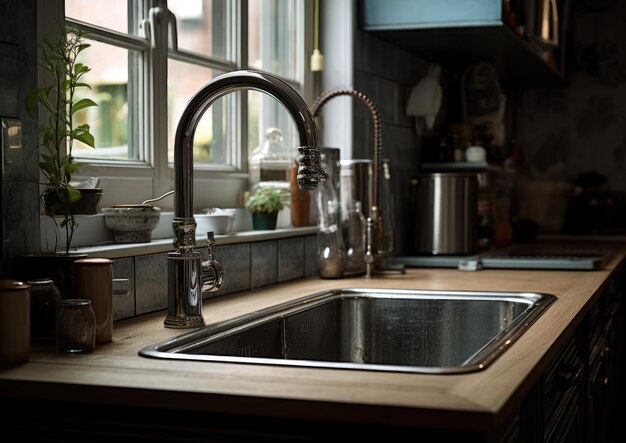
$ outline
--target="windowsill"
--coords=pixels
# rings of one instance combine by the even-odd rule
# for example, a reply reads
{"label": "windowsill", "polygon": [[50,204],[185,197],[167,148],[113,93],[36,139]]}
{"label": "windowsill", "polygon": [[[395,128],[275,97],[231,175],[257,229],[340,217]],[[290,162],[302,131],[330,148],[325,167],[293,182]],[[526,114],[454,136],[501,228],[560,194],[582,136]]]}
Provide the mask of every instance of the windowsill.
{"label": "windowsill", "polygon": [[[104,258],[116,258],[160,253],[172,251],[175,249],[172,244],[173,240],[170,238],[154,240],[148,243],[118,244],[114,243],[102,245],[76,248],[76,252],[83,253]],[[248,231],[215,236],[216,244],[221,245],[251,242],[270,240],[316,234],[318,230],[316,226],[296,228],[283,228],[270,231],[266,230]],[[206,238],[203,236],[196,236],[196,247],[202,247],[206,246]]]}
{"label": "windowsill", "polygon": [[[115,258],[160,253],[174,250],[172,234],[172,226],[173,212],[162,212],[158,225],[152,232],[152,240],[147,243],[139,243],[127,244],[115,243],[111,232],[106,228],[103,214],[87,215],[76,216],[79,226],[74,235],[72,251],[86,253],[92,256],[96,255],[105,258]],[[252,230],[252,222],[247,210],[239,212],[235,221],[235,232],[222,235],[215,235],[216,244],[220,245],[251,242],[293,237],[313,234],[317,234],[318,226],[310,226],[297,228],[288,226],[288,222],[283,218],[277,229],[269,231]],[[48,245],[52,245],[54,241],[54,226],[50,218],[42,215],[41,220],[42,229],[41,233],[42,239],[41,246],[42,250],[49,250]],[[206,237],[204,233],[196,234],[196,247],[206,247]],[[65,240],[62,229],[58,245],[63,245]]]}

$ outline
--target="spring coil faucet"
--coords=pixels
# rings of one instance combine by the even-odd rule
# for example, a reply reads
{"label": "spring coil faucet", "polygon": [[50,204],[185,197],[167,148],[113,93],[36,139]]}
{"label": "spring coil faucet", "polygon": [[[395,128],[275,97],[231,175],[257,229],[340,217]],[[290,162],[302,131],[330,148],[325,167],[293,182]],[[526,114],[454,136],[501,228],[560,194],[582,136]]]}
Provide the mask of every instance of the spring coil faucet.
{"label": "spring coil faucet", "polygon": [[382,120],[379,111],[372,101],[363,93],[350,89],[340,88],[325,92],[317,98],[312,107],[313,116],[317,117],[326,103],[332,99],[341,96],[350,96],[358,100],[367,107],[371,115],[373,130],[374,142],[373,165],[373,174],[371,187],[372,195],[371,205],[369,214],[365,214],[367,218],[366,252],[364,259],[366,266],[366,277],[370,278],[374,275],[375,268],[379,266],[383,256],[383,243],[384,221],[380,207],[379,194],[379,190],[382,148]]}
{"label": "spring coil faucet", "polygon": [[[297,92],[286,83],[278,78],[266,73],[250,70],[230,72],[217,77],[197,92],[191,99],[184,110],[177,127],[174,149],[174,166],[175,182],[173,231],[175,252],[168,253],[168,310],[164,325],[170,328],[190,328],[199,327],[205,324],[201,311],[204,280],[210,277],[204,275],[200,252],[194,250],[196,224],[193,214],[193,141],[196,128],[203,114],[217,99],[231,92],[250,89],[266,93],[281,103],[291,115],[298,131],[300,145],[299,150],[297,182],[301,190],[313,190],[327,178],[321,166],[321,159],[317,137],[317,130],[309,108]],[[212,291],[219,289],[213,286]]]}

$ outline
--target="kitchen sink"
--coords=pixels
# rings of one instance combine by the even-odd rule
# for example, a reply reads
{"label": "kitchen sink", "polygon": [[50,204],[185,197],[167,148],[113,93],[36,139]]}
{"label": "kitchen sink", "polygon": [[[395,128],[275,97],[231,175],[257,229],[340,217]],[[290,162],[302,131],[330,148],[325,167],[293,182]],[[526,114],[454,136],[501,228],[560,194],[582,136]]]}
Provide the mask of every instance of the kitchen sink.
{"label": "kitchen sink", "polygon": [[542,293],[403,290],[349,288],[316,293],[198,329],[139,350],[141,356],[152,358],[326,368],[442,374],[471,372],[484,369],[510,347],[551,304],[557,297]]}

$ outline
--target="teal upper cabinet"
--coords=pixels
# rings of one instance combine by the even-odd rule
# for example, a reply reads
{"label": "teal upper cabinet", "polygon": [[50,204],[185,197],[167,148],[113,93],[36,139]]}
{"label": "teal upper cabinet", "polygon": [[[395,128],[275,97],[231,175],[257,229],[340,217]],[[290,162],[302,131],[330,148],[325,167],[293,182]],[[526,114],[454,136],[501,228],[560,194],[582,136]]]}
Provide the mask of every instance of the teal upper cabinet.
{"label": "teal upper cabinet", "polygon": [[437,27],[484,26],[502,24],[502,15],[501,2],[497,0],[440,0],[436,1],[430,0],[362,0],[362,22],[364,29],[372,31],[379,30],[421,29]]}
{"label": "teal upper cabinet", "polygon": [[[504,22],[502,0],[359,0],[360,27],[365,31],[370,32],[428,61],[442,65],[459,72],[471,63],[484,62],[492,63],[498,72],[501,83],[508,87],[553,86],[561,84],[563,77],[558,59],[563,52],[564,38],[564,26],[569,0],[559,0],[559,26],[560,46],[555,50],[532,43],[532,31],[527,29],[522,36]],[[525,0],[534,2],[538,5],[545,0]]]}

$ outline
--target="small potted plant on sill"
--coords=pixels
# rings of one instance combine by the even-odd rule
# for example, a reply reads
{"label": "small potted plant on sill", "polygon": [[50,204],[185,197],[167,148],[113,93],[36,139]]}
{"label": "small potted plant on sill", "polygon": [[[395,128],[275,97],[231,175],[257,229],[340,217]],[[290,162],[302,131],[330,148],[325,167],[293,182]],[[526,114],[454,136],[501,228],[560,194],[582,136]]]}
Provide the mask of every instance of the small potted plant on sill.
{"label": "small potted plant on sill", "polygon": [[280,189],[274,187],[258,188],[256,192],[248,197],[245,203],[245,207],[249,210],[252,216],[253,226],[254,230],[274,230],[276,227],[278,214],[285,206],[282,200],[282,195]]}
{"label": "small potted plant on sill", "polygon": [[[78,172],[80,165],[72,154],[75,139],[91,147],[95,147],[95,141],[87,123],[76,125],[75,120],[76,114],[81,110],[98,105],[89,98],[79,98],[76,93],[81,88],[91,88],[82,78],[90,71],[89,67],[77,61],[80,53],[91,46],[85,42],[86,32],[62,26],[58,40],[54,41],[45,41],[40,44],[40,65],[45,71],[50,84],[30,91],[26,98],[26,109],[31,117],[36,118],[38,109],[42,110],[44,114],[39,125],[40,142],[43,149],[39,164],[40,170],[47,180],[40,196],[45,214],[53,219],[55,226],[65,230],[65,253],[69,254],[73,235],[78,225],[75,217],[81,207],[85,207],[85,200],[78,204],[79,199],[95,198],[97,202],[101,196],[101,188],[94,193],[77,190],[71,183],[72,175]],[[53,252],[57,252],[58,234],[56,234]],[[59,223],[54,216],[62,216]],[[96,208],[94,203],[86,207]]]}

